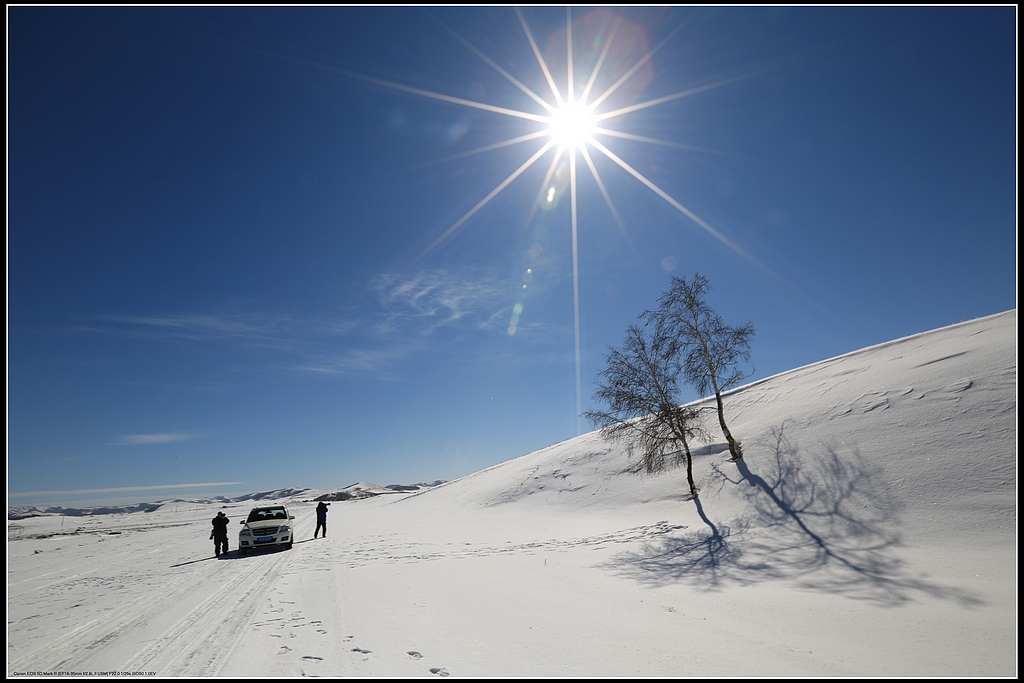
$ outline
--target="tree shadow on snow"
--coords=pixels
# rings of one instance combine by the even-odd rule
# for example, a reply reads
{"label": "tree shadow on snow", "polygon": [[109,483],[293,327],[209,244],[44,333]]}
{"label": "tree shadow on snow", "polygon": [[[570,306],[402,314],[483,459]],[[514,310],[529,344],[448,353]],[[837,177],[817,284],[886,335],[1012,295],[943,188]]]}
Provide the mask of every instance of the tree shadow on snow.
{"label": "tree shadow on snow", "polygon": [[895,607],[921,594],[955,601],[966,607],[983,603],[964,590],[940,585],[912,575],[896,552],[901,542],[895,529],[900,503],[881,476],[881,469],[868,464],[856,449],[841,454],[833,447],[821,445],[821,451],[803,459],[799,448],[785,436],[785,423],[745,449],[757,467],[770,455],[769,464],[762,475],[751,470],[746,458],[735,463],[735,474],[714,465],[708,488],[738,486],[752,512],[727,524],[713,522],[704,511],[700,497],[694,502],[705,527],[647,544],[638,551],[617,555],[610,566],[623,575],[655,586],[687,581],[707,590],[779,580],[794,580],[804,589],[832,593]]}

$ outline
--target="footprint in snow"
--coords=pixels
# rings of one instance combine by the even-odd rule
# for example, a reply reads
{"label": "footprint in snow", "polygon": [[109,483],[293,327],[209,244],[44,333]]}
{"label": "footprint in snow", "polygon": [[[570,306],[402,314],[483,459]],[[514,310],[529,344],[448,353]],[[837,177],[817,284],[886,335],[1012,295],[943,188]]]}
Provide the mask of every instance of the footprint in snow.
{"label": "footprint in snow", "polygon": [[420,659],[422,658],[422,654],[416,651],[408,651],[407,654],[412,658],[416,659]]}
{"label": "footprint in snow", "polygon": [[446,677],[450,675],[446,669],[442,668],[429,668],[430,673],[444,677]]}
{"label": "footprint in snow", "polygon": [[355,652],[363,654],[369,654],[372,652],[371,651],[363,649],[356,647],[358,648],[353,648],[352,651]]}
{"label": "footprint in snow", "polygon": [[322,657],[316,656],[312,656],[306,655],[308,656],[303,656],[302,659],[307,660],[311,660],[322,661],[323,659]]}

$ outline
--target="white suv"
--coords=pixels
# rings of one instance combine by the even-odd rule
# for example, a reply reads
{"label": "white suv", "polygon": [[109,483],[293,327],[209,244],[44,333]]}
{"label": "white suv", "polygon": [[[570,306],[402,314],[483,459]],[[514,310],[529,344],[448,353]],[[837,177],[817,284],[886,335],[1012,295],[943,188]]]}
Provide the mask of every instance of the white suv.
{"label": "white suv", "polygon": [[249,550],[268,547],[278,547],[286,550],[291,549],[293,541],[291,523],[294,517],[290,515],[285,507],[281,505],[270,506],[253,508],[247,519],[241,523],[243,527],[239,535],[239,549],[241,554],[246,554]]}

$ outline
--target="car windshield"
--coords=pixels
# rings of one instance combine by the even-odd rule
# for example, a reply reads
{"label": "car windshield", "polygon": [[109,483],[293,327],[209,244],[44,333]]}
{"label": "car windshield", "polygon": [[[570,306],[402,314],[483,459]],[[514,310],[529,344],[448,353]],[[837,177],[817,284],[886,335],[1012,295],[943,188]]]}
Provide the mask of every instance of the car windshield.
{"label": "car windshield", "polygon": [[269,507],[267,508],[256,508],[251,511],[247,520],[248,523],[272,520],[286,520],[288,517],[285,507]]}

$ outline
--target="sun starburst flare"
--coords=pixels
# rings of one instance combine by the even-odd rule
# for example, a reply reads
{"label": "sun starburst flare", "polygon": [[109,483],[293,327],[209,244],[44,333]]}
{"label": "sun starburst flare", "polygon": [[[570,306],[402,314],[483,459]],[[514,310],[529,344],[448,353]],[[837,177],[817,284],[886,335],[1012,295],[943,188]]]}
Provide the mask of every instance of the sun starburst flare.
{"label": "sun starburst flare", "polygon": [[[614,40],[624,20],[614,20],[601,44],[600,52],[590,72],[579,89],[575,76],[572,9],[566,9],[565,82],[559,85],[521,10],[513,8],[550,93],[546,96],[534,91],[449,27],[443,27],[483,61],[540,107],[541,112],[520,110],[444,94],[358,74],[346,74],[364,81],[421,97],[502,115],[541,125],[540,129],[449,157],[454,159],[538,141],[540,146],[471,208],[439,235],[414,258],[418,261],[449,238],[500,193],[550,152],[554,151],[554,156],[538,195],[538,204],[553,203],[560,190],[551,182],[560,163],[567,165],[571,220],[577,429],[582,430],[580,321],[577,198],[577,161],[582,159],[620,229],[628,240],[628,234],[607,188],[593,160],[595,153],[603,156],[634,178],[690,221],[747,261],[763,268],[755,259],[601,142],[600,137],[685,149],[696,149],[668,141],[627,133],[605,127],[606,122],[732,83],[743,76],[729,78],[613,109],[602,109],[614,93],[630,82],[653,57],[687,22],[678,25],[653,48],[646,51],[618,76],[611,85],[595,93],[599,76],[614,53]],[[517,304],[509,330],[512,335],[522,312],[522,304]]]}

